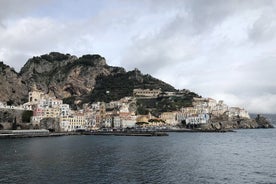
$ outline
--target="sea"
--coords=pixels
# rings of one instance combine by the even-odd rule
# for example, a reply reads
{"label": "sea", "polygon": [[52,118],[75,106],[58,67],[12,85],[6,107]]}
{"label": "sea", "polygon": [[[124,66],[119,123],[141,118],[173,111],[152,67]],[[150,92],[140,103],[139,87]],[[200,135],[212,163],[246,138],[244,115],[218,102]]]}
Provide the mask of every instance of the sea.
{"label": "sea", "polygon": [[[159,137],[139,137],[117,136],[71,136],[40,138],[6,139],[0,139],[0,183],[37,184],[79,184],[77,183],[86,184],[94,183],[105,184],[133,184],[155,183],[174,184],[196,184],[200,183],[207,184],[276,184],[276,129],[247,129],[234,132],[220,133],[169,133],[169,136]],[[266,115],[273,123],[276,127],[276,115]]]}

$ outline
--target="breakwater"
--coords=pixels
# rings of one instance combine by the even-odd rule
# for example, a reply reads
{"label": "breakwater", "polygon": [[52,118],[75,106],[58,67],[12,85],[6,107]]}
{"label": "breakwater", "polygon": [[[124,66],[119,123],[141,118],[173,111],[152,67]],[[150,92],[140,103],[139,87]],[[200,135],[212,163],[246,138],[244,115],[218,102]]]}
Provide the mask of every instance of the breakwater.
{"label": "breakwater", "polygon": [[211,130],[205,129],[191,129],[181,128],[179,129],[174,129],[160,130],[163,132],[178,132],[193,133],[197,133],[195,132],[202,133],[221,133],[232,132],[236,132],[232,129],[209,129]]}
{"label": "breakwater", "polygon": [[164,132],[156,132],[152,131],[154,132],[85,132],[81,134],[86,135],[98,135],[115,136],[168,136],[168,134]]}
{"label": "breakwater", "polygon": [[66,132],[64,133],[47,133],[49,134],[41,133],[28,133],[22,134],[4,133],[0,134],[0,139],[21,138],[26,138],[45,137],[51,137],[64,136],[83,135],[94,135],[113,136],[168,136],[168,134],[164,132]]}

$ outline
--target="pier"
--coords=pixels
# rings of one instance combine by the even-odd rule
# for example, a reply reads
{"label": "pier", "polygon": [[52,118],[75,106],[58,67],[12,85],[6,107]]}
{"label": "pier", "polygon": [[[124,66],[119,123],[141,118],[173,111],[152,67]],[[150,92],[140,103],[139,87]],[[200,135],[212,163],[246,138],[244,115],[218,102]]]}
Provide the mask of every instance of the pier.
{"label": "pier", "polygon": [[114,136],[167,136],[169,135],[165,132],[156,132],[152,131],[154,132],[85,132],[81,134],[86,135],[97,135]]}
{"label": "pier", "polygon": [[9,131],[1,131],[0,134],[0,139],[15,138],[25,138],[44,137],[51,137],[64,136],[83,135],[89,135],[93,136],[94,135],[113,136],[168,136],[168,133],[164,132],[147,131],[147,132],[140,131],[136,131],[130,132],[124,131],[112,132],[104,131],[86,132],[67,132],[53,133],[49,133],[49,131],[48,130],[42,131],[36,130],[17,130],[13,131],[11,130]]}

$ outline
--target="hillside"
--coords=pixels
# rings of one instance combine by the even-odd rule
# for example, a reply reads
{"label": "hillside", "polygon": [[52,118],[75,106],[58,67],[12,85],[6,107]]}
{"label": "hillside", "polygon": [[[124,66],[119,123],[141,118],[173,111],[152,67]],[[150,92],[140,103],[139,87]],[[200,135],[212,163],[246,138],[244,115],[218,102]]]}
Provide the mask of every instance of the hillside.
{"label": "hillside", "polygon": [[192,92],[190,92],[185,95],[179,96],[170,96],[172,97],[165,96],[161,96],[157,98],[147,99],[137,99],[136,106],[137,104],[137,113],[140,114],[146,115],[147,114],[150,112],[152,114],[157,117],[163,112],[170,112],[179,110],[182,107],[192,107],[193,98],[195,97],[199,97],[198,95]]}
{"label": "hillside", "polygon": [[127,72],[119,73],[112,75],[105,76],[101,75],[97,77],[96,81],[97,81],[94,89],[89,98],[93,101],[103,101],[108,102],[112,100],[118,100],[126,96],[132,96],[133,92],[133,89],[137,88],[146,89],[157,89],[161,88],[164,91],[176,91],[173,87],[168,84],[153,77],[149,75],[144,75],[137,69],[135,69],[135,70]]}
{"label": "hillside", "polygon": [[96,101],[103,101],[108,102],[112,100],[117,100],[125,96],[131,96],[134,88],[148,89],[160,89],[164,91],[177,91],[174,87],[149,75],[144,75],[137,69],[127,72],[124,68],[120,67],[109,66],[106,62],[105,58],[99,55],[85,55],[78,58],[78,57],[68,54],[64,54],[56,52],[50,52],[52,53],[36,56],[28,60],[19,73],[18,73],[8,66],[2,63],[0,66],[0,89],[2,94],[0,100],[4,102],[8,102],[12,104],[20,104],[26,101],[28,93],[34,84],[41,90],[63,100],[73,106],[79,105]]}
{"label": "hillside", "polygon": [[5,102],[9,105],[14,104],[21,104],[26,102],[27,100],[28,89],[26,84],[22,79],[20,75],[12,68],[2,62],[0,62],[0,100],[1,102]]}

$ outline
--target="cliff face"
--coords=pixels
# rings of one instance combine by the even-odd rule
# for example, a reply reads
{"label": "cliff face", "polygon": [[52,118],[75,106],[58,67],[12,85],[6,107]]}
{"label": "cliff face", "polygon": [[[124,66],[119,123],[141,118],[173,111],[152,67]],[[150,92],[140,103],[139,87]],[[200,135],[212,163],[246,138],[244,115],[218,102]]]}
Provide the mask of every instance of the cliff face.
{"label": "cliff face", "polygon": [[[1,94],[0,101],[6,102],[9,101],[15,104],[21,104],[26,101],[28,93],[34,84],[36,85],[38,89],[55,96],[61,99],[65,99],[65,102],[70,104],[95,101],[95,100],[104,101],[116,100],[122,97],[132,95],[133,88],[144,88],[161,89],[173,91],[175,90],[172,86],[152,77],[149,75],[144,75],[138,70],[126,72],[124,68],[110,66],[106,64],[106,59],[98,55],[85,55],[79,58],[68,54],[63,54],[56,52],[52,52],[50,53],[29,59],[19,73],[16,72],[6,65],[2,64],[0,68],[1,73],[0,80],[0,84]],[[108,97],[106,91],[110,92]]]}
{"label": "cliff face", "polygon": [[27,98],[28,89],[26,84],[22,79],[20,75],[13,69],[6,65],[1,62],[0,63],[0,101],[5,102],[7,102],[9,104],[21,104],[25,102],[26,102]]}
{"label": "cliff face", "polygon": [[86,55],[79,58],[72,56],[68,54],[66,55],[58,53],[51,53],[48,55],[43,55],[39,57],[34,57],[27,62],[21,70],[20,73],[22,75],[22,79],[26,82],[29,88],[34,84],[36,84],[38,88],[46,92],[54,95],[59,98],[65,98],[73,96],[80,96],[89,94],[92,91],[96,81],[96,77],[99,75],[110,75],[113,70],[113,67],[109,67],[106,63],[104,58],[98,55]]}

